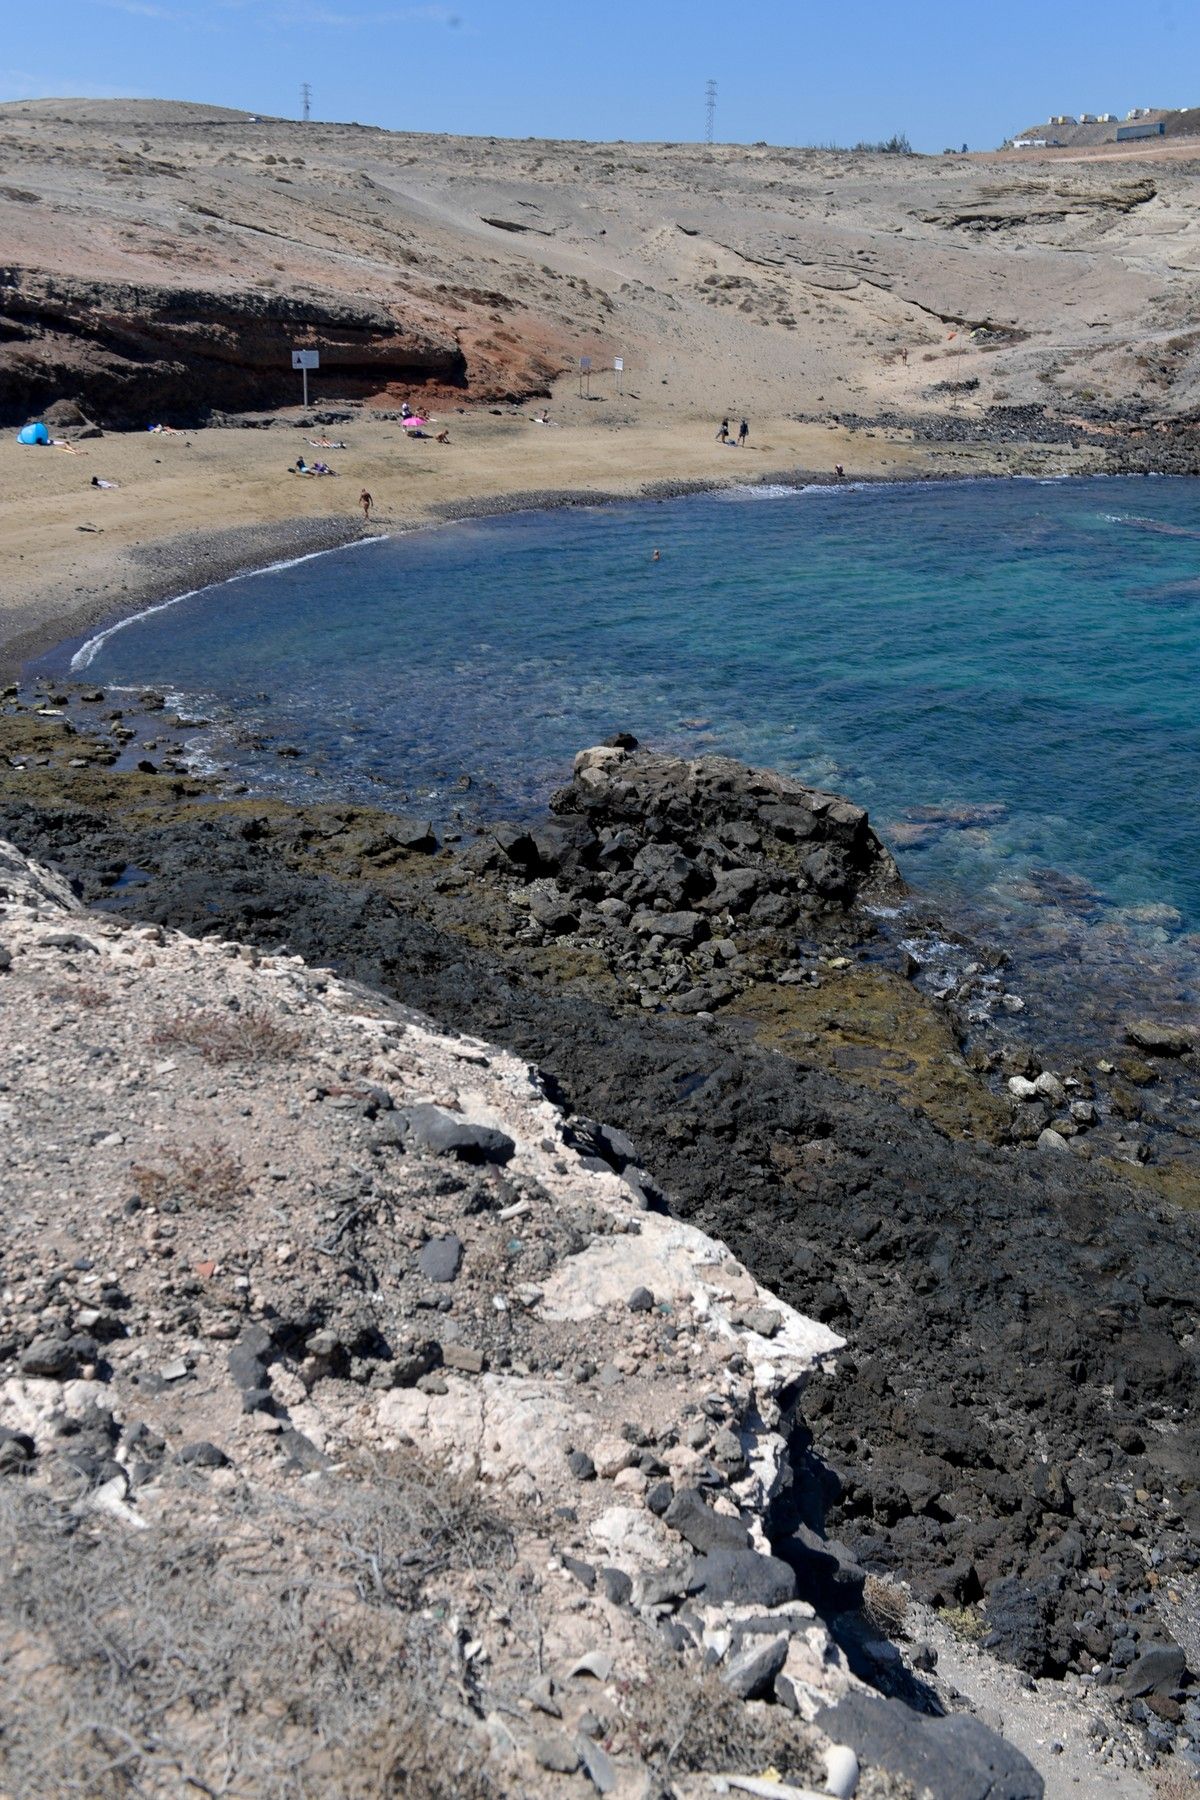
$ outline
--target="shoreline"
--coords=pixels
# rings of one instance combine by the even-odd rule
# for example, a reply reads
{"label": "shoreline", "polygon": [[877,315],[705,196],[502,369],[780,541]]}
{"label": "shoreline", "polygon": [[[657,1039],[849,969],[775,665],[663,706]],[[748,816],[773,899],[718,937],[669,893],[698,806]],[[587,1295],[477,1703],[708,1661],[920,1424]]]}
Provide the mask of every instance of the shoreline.
{"label": "shoreline", "polygon": [[[386,531],[358,519],[319,518],[270,522],[209,532],[180,533],[136,547],[130,559],[147,567],[142,588],[132,588],[116,610],[98,591],[83,595],[77,608],[61,618],[49,618],[12,640],[0,639],[0,680],[19,680],[54,650],[95,627],[97,634],[132,620],[147,610],[312,555],[328,554],[361,543],[415,531],[522,513],[663,502],[746,487],[779,485],[851,487],[934,483],[970,479],[1007,479],[1002,475],[964,476],[932,472],[901,477],[855,476],[842,484],[818,471],[790,469],[759,474],[752,482],[716,479],[660,480],[632,490],[561,487],[476,495],[437,503],[426,516],[396,521]],[[197,570],[200,576],[181,588],[184,572]]]}
{"label": "shoreline", "polygon": [[[78,595],[69,613],[51,615],[10,639],[0,639],[0,680],[17,681],[30,666],[78,636],[128,621],[147,609],[243,576],[258,573],[288,558],[334,551],[359,540],[364,534],[353,521],[318,520],[265,523],[256,527],[230,527],[223,531],[178,534],[142,546],[133,552],[131,562],[144,565],[143,582],[129,585],[118,608],[103,589]],[[179,586],[186,569],[195,577],[186,588]]]}
{"label": "shoreline", "polygon": [[[1095,450],[1038,444],[912,442],[905,430],[786,418],[765,422],[758,441],[739,453],[736,474],[712,442],[708,419],[575,421],[565,399],[561,432],[533,431],[524,412],[470,412],[449,421],[455,436],[439,460],[416,461],[429,446],[398,442],[395,426],[367,417],[346,422],[347,448],[337,459],[343,479],[315,484],[280,478],[305,426],[291,414],[276,414],[266,430],[207,427],[166,439],[117,432],[76,448],[93,459],[80,469],[72,458],[0,443],[0,680],[7,681],[58,644],[173,596],[263,568],[286,557],[342,547],[366,535],[523,511],[659,500],[763,484],[834,485],[832,463],[845,463],[847,484],[1086,476],[1105,472],[1109,459]],[[369,524],[357,513],[356,481],[376,495]],[[120,491],[95,492],[86,478],[94,469]],[[545,484],[548,463],[560,480]]]}
{"label": "shoreline", "polygon": [[[855,474],[842,481],[819,470],[796,467],[759,473],[753,480],[711,478],[663,479],[642,483],[637,489],[559,487],[474,495],[435,503],[426,514],[390,521],[388,530],[357,518],[311,517],[172,534],[134,547],[129,554],[134,569],[145,569],[142,581],[124,585],[125,599],[114,609],[103,587],[82,591],[70,613],[49,615],[13,638],[5,638],[0,615],[0,682],[23,680],[56,649],[92,631],[105,633],[159,606],[292,562],[411,532],[522,513],[657,503],[737,490],[770,487],[920,487],[988,482],[1104,479],[1110,474],[1102,469],[1067,470],[1051,475],[991,469],[973,471],[918,469],[895,475]],[[1172,471],[1145,471],[1145,478],[1185,478]],[[179,585],[191,570],[199,573],[184,586]]]}

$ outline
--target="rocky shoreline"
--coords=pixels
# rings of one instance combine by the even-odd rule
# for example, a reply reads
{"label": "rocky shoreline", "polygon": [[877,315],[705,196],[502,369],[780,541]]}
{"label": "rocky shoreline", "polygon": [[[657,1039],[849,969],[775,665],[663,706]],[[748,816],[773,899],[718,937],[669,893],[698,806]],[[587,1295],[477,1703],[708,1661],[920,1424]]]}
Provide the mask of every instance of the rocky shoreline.
{"label": "rocky shoreline", "polygon": [[[1090,1131],[1073,1113],[1091,1102],[1070,1070],[1031,1084],[1036,1098],[989,1086],[960,1050],[951,1011],[917,994],[903,970],[871,961],[873,928],[856,897],[895,891],[898,875],[858,808],[732,765],[674,764],[616,744],[586,757],[543,828],[492,829],[459,856],[438,850],[428,823],[344,808],[289,808],[252,799],[220,801],[183,776],[66,769],[59,749],[5,801],[0,828],[30,853],[57,862],[116,913],[303,954],[537,1062],[573,1111],[617,1125],[635,1146],[647,1197],[721,1235],[770,1289],[852,1341],[836,1380],[812,1384],[804,1410],[816,1453],[830,1469],[830,1518],[863,1566],[896,1576],[1034,1679],[1067,1680],[1082,1695],[1123,1695],[1144,1756],[1191,1754],[1200,1718],[1185,1689],[1139,1692],[1141,1658],[1186,1641],[1196,1608],[1195,1271],[1200,1221],[1157,1201],[1131,1167],[1082,1151]],[[1193,1051],[1170,1061],[1194,1085]],[[59,721],[25,721],[50,743]]]}

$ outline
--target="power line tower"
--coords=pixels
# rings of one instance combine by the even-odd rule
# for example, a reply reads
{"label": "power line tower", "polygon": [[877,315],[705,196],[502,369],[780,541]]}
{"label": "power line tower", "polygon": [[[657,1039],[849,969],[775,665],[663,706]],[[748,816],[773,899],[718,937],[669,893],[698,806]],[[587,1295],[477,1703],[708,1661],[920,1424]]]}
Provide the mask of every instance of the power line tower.
{"label": "power line tower", "polygon": [[302,118],[304,122],[310,122],[312,92],[310,83],[306,81],[301,84]]}
{"label": "power line tower", "polygon": [[717,83],[715,79],[709,79],[706,84],[705,95],[705,110],[706,122],[705,139],[708,144],[712,144],[714,140],[714,129],[717,98]]}

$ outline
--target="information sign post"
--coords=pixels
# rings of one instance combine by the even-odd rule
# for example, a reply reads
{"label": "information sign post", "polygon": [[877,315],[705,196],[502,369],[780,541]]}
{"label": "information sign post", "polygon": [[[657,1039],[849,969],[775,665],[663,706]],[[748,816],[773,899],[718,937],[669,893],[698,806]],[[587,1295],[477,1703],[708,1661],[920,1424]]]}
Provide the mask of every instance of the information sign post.
{"label": "information sign post", "polygon": [[308,405],[308,373],[310,369],[315,370],[319,368],[319,354],[316,350],[292,349],[292,369],[301,371],[303,378],[303,404],[306,409]]}

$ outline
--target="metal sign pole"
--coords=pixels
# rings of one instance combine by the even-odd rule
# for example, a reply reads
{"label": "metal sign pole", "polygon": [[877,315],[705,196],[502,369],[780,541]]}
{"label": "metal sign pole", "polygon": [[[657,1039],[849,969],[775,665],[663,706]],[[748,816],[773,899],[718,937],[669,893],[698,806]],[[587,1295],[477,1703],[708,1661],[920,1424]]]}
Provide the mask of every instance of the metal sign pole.
{"label": "metal sign pole", "polygon": [[308,407],[308,370],[306,365],[302,371],[303,395],[303,406],[306,411]]}

